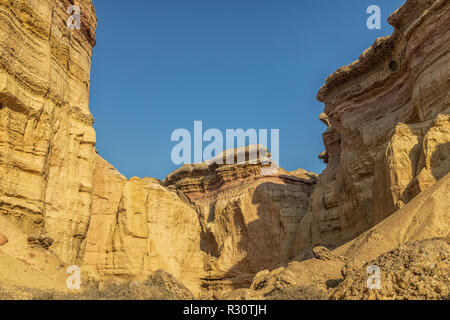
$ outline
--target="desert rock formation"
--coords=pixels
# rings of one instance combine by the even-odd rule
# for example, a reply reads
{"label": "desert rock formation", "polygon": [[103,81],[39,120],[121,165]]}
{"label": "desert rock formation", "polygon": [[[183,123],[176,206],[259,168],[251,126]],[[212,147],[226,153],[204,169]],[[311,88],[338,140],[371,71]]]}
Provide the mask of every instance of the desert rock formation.
{"label": "desert rock formation", "polygon": [[438,299],[442,300],[450,298],[449,278],[450,274],[450,238],[445,239],[430,239],[405,245],[382,255],[370,263],[380,268],[380,289],[374,290],[368,289],[367,282],[367,273],[364,268],[350,271],[345,274],[345,280],[336,289],[332,294],[331,298],[336,300],[349,299],[365,300],[370,299],[395,299],[399,300],[428,299]]}
{"label": "desert rock formation", "polygon": [[[21,1],[0,1],[0,82],[1,122],[0,131],[1,217],[23,233],[25,244],[6,234],[12,240],[5,248],[17,249],[24,245],[45,250],[55,255],[63,265],[78,264],[89,277],[144,278],[162,268],[187,284],[193,292],[199,292],[202,285],[209,287],[210,279],[224,279],[225,285],[234,285],[243,272],[247,274],[241,279],[248,285],[261,265],[268,268],[286,262],[299,220],[305,213],[316,175],[302,172],[263,179],[258,176],[259,166],[226,166],[196,171],[189,177],[180,175],[184,168],[173,174],[164,182],[149,178],[127,180],[108,163],[95,153],[96,139],[88,106],[90,63],[96,25],[95,11],[90,1],[81,1],[82,18],[82,30],[69,30],[66,26],[68,1],[47,1],[32,2]],[[24,259],[11,249],[9,258]],[[194,192],[197,185],[208,185],[208,189]],[[255,256],[246,257],[250,249]],[[262,242],[267,245],[258,251]],[[266,225],[263,230],[257,226]]]}
{"label": "desert rock formation", "polygon": [[70,32],[66,26],[68,1],[11,1],[1,0],[0,5],[0,195],[1,200],[0,215],[14,222],[31,237],[47,237],[53,240],[52,251],[64,261],[73,262],[78,258],[81,242],[85,236],[89,222],[92,197],[92,177],[95,167],[94,161],[96,136],[92,127],[93,119],[88,109],[90,68],[90,59],[95,41],[94,34],[96,26],[95,11],[90,1],[82,1],[84,28],[78,32]]}
{"label": "desert rock formation", "polygon": [[180,198],[176,190],[170,190],[162,185],[157,179],[147,178],[142,179],[133,178],[128,181],[104,160],[97,156],[97,162],[94,176],[93,189],[94,200],[92,204],[92,215],[85,242],[83,263],[90,273],[97,273],[100,277],[111,276],[145,278],[153,272],[162,269],[183,280],[192,291],[199,291],[199,276],[203,270],[203,252],[199,249],[201,230],[196,211],[189,202]]}
{"label": "desert rock formation", "polygon": [[448,22],[450,18],[450,5],[448,1],[419,1],[411,0],[389,17],[389,21],[395,28],[394,35],[379,39],[352,64],[341,68],[327,78],[326,83],[318,92],[318,100],[325,102],[325,113],[319,117],[329,126],[323,136],[326,152],[319,156],[327,161],[327,169],[321,174],[311,199],[311,208],[299,228],[296,250],[317,245],[335,246],[350,240],[378,223],[402,207],[421,192],[443,177],[450,171],[450,28]]}
{"label": "desert rock formation", "polygon": [[[280,168],[276,174],[264,175],[265,159],[232,165],[209,162],[183,166],[162,181],[152,178],[126,178],[95,152],[96,137],[88,104],[91,55],[95,43],[96,15],[91,0],[78,1],[82,11],[82,29],[70,30],[66,27],[68,0],[0,0],[0,284],[65,291],[66,267],[74,263],[82,268],[83,277],[96,280],[133,279],[142,282],[163,270],[179,280],[197,296],[221,298],[274,298],[281,293],[283,297],[302,295],[321,296],[338,285],[334,298],[371,298],[357,288],[361,287],[361,268],[371,261],[392,266],[402,263],[404,248],[414,241],[449,237],[450,208],[448,202],[450,158],[450,2],[442,0],[409,0],[388,19],[395,28],[393,36],[379,39],[352,64],[336,71],[319,91],[317,98],[325,103],[325,112],[318,117],[329,127],[323,135],[325,150],[319,157],[328,164],[321,176],[301,169],[289,173]],[[164,273],[163,278],[184,296],[191,296]],[[445,244],[422,243],[409,250],[422,246],[444,251]],[[411,298],[415,293],[408,292],[398,296]],[[390,290],[379,297],[393,298]],[[422,297],[441,298],[431,294]]]}
{"label": "desert rock formation", "polygon": [[[381,258],[384,254],[394,259],[396,264],[403,263],[396,253],[390,253],[400,248],[411,247],[416,254],[417,243],[433,239],[442,239],[447,242],[450,237],[450,202],[444,200],[450,189],[450,173],[434,185],[423,192],[404,207],[375,226],[349,242],[331,251],[323,247],[316,247],[301,253],[298,257],[285,266],[270,271],[265,269],[256,275],[249,289],[227,293],[226,298],[238,298],[243,295],[250,297],[267,298],[296,288],[305,289],[311,288],[313,293],[332,291],[336,287],[338,292],[332,297],[373,299],[378,298],[394,299],[419,298],[427,294],[435,298],[447,298],[443,295],[436,295],[435,290],[418,293],[411,289],[409,293],[403,292],[402,295],[392,296],[392,287],[387,291],[370,291],[361,281],[364,274],[367,281],[367,266],[376,265],[381,268],[385,260]],[[442,263],[441,278],[439,282],[444,291],[444,284],[443,277],[447,269],[447,280],[450,276],[448,269],[449,260],[444,249]],[[383,271],[385,276],[392,280],[391,274],[395,271],[390,267]],[[422,260],[417,266],[426,265]],[[337,287],[345,278],[346,282]],[[440,255],[440,249],[434,253]],[[351,292],[360,292],[355,295]]]}
{"label": "desert rock formation", "polygon": [[185,165],[162,181],[151,178],[133,178],[128,181],[103,159],[97,156],[93,184],[92,216],[83,249],[85,253],[83,262],[86,272],[101,278],[111,276],[144,278],[161,268],[182,280],[193,292],[198,293],[203,289],[210,290],[248,286],[256,273],[262,268],[272,268],[284,264],[294,240],[298,223],[306,213],[309,197],[316,180],[316,174],[300,170],[291,173],[282,170],[275,176],[261,176],[261,162],[252,165],[247,161],[240,165],[219,165],[212,163]]}
{"label": "desert rock formation", "polygon": [[244,287],[249,284],[254,275],[263,268],[275,268],[288,260],[290,251],[296,236],[297,226],[306,213],[310,197],[317,178],[316,174],[302,170],[287,172],[282,169],[276,175],[268,176],[261,175],[262,163],[252,164],[247,162],[240,165],[197,164],[184,166],[166,178],[164,184],[181,192],[192,204],[197,212],[201,228],[201,250],[206,254],[202,287],[216,289],[230,287]]}

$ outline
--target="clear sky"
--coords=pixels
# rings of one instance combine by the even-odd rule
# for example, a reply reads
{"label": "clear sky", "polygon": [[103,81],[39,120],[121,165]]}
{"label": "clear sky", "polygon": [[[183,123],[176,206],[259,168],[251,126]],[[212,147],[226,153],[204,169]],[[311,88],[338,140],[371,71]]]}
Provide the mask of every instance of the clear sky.
{"label": "clear sky", "polygon": [[[324,106],[314,98],[326,77],[341,66],[351,63],[378,37],[391,34],[393,30],[387,22],[387,16],[403,4],[403,0],[185,0],[93,0],[98,16],[97,42],[92,61],[90,109],[94,116],[99,154],[129,178],[133,176],[163,178],[178,167],[171,162],[171,150],[177,144],[170,141],[174,129],[185,128],[193,132],[194,120],[202,120],[204,128],[231,129],[280,129],[280,165],[289,170],[302,168],[320,173],[325,166],[316,156],[324,150],[322,136],[325,126],[317,119]],[[381,7],[382,30],[370,30],[366,27],[367,7],[373,4]]]}

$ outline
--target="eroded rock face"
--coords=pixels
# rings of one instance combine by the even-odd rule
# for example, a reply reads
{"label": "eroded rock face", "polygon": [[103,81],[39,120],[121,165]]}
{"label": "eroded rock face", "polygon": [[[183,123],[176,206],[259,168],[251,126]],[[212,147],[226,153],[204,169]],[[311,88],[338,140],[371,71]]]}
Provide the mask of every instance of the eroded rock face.
{"label": "eroded rock face", "polygon": [[301,170],[287,172],[281,169],[278,174],[270,176],[261,175],[261,163],[251,164],[247,162],[234,165],[219,165],[212,163],[186,165],[170,175],[164,182],[150,178],[133,178],[128,181],[103,159],[96,155],[96,167],[93,180],[93,199],[89,229],[82,248],[85,252],[83,262],[87,272],[103,277],[113,276],[139,278],[144,278],[160,268],[182,280],[195,294],[205,290],[223,289],[248,286],[255,274],[263,268],[273,268],[282,264],[289,259],[289,254],[299,222],[306,213],[310,194],[317,178],[315,174]]}
{"label": "eroded rock face", "polygon": [[446,1],[417,1],[411,0],[389,17],[389,21],[395,28],[394,35],[377,40],[372,47],[366,50],[356,62],[340,69],[330,76],[318,94],[318,99],[325,103],[325,113],[320,117],[329,127],[323,136],[326,152],[319,156],[328,163],[326,169],[320,177],[311,199],[311,206],[306,217],[301,224],[296,250],[320,244],[334,246],[349,240],[373,226],[402,207],[421,192],[443,177],[450,169],[450,28],[448,22],[450,18],[450,3]]}
{"label": "eroded rock face", "polygon": [[184,166],[166,179],[164,184],[171,188],[176,188],[185,195],[197,210],[201,227],[201,249],[205,254],[205,271],[202,284],[205,288],[218,290],[224,288],[248,286],[256,273],[264,268],[272,269],[282,264],[290,258],[289,254],[295,238],[298,224],[306,214],[310,196],[317,178],[316,174],[302,170],[287,172],[281,169],[277,174],[270,176],[261,175],[261,163],[254,164],[247,163],[236,165],[201,164]]}
{"label": "eroded rock face", "polygon": [[196,293],[202,287],[229,286],[249,283],[254,274],[262,268],[270,268],[288,260],[297,225],[305,214],[316,176],[302,171],[266,177],[261,176],[260,165],[234,165],[212,166],[206,164],[185,167],[168,177],[164,183],[152,178],[128,180],[97,154],[94,147],[96,140],[88,105],[89,95],[90,60],[95,40],[96,16],[91,0],[80,1],[82,24],[81,30],[69,30],[66,25],[70,1],[1,1],[0,8],[0,214],[24,232],[28,245],[52,252],[64,262],[82,265],[85,272],[91,276],[144,278],[161,268],[181,280]]}
{"label": "eroded rock face", "polygon": [[[324,299],[318,293],[323,292],[325,296],[331,295],[335,299],[445,299],[448,294],[448,285],[445,280],[445,274],[448,279],[448,245],[444,241],[450,237],[450,202],[443,200],[450,189],[450,173],[423,192],[404,207],[374,227],[347,243],[331,251],[323,247],[316,247],[301,254],[293,261],[284,266],[271,271],[265,270],[256,275],[250,287],[244,291],[246,297],[256,296],[262,299],[272,299],[278,296],[297,299],[306,299],[305,292],[309,292],[318,299]],[[369,265],[375,265],[383,270],[382,290],[368,290],[366,283],[368,278],[367,269]],[[225,296],[238,299],[242,291],[236,290]],[[445,239],[437,242],[429,239]],[[434,263],[436,268],[428,268]],[[425,254],[430,250],[430,255]]]}
{"label": "eroded rock face", "polygon": [[[160,269],[172,274],[196,295],[208,291],[219,297],[223,289],[242,288],[221,296],[247,298],[287,296],[312,292],[318,296],[341,280],[341,273],[352,260],[359,265],[408,242],[436,236],[448,237],[448,203],[450,116],[449,2],[441,0],[409,1],[389,18],[396,29],[393,36],[380,39],[353,64],[342,68],[329,78],[317,97],[327,105],[320,119],[329,127],[324,134],[325,151],[319,157],[329,164],[321,176],[302,170],[263,175],[261,159],[253,164],[247,161],[236,165],[218,165],[212,162],[184,166],[162,181],[150,178],[128,180],[96,153],[93,120],[88,107],[90,59],[95,41],[96,16],[90,0],[78,1],[83,13],[81,30],[70,30],[66,27],[68,0],[42,0],[38,1],[0,0],[0,224],[9,240],[0,250],[0,264],[5,267],[13,265],[16,270],[0,274],[0,280],[12,279],[15,285],[32,283],[37,286],[64,290],[66,277],[64,263],[81,265],[85,275],[101,279],[118,277],[144,280]],[[333,251],[316,245],[335,246],[353,240]]]}
{"label": "eroded rock face", "polygon": [[51,249],[66,262],[74,262],[77,258],[80,244],[86,233],[90,215],[90,207],[92,200],[92,177],[94,170],[94,161],[96,136],[92,126],[93,120],[88,108],[90,69],[90,60],[95,40],[96,17],[91,0],[79,1],[83,12],[83,26],[81,30],[71,31],[66,27],[67,11],[71,1],[18,1],[0,0],[0,200],[0,214],[12,219],[31,235],[51,237],[54,241]]}
{"label": "eroded rock face", "polygon": [[85,245],[84,263],[87,271],[97,274],[102,277],[115,276],[121,277],[146,279],[150,274],[160,269],[165,270],[184,282],[191,290],[199,292],[199,279],[203,271],[203,253],[200,249],[200,238],[201,230],[197,213],[190,203],[182,200],[177,193],[164,187],[159,180],[151,178],[133,178],[128,181],[103,159],[97,156],[97,163],[94,178],[94,199],[92,205],[92,215]]}
{"label": "eroded rock face", "polygon": [[369,264],[379,267],[380,273],[380,279],[379,288],[375,289],[369,289],[367,283],[368,276],[366,271],[368,264],[360,269],[350,271],[345,275],[345,279],[334,291],[330,298],[337,300],[362,300],[383,299],[412,300],[416,299],[421,300],[448,300],[450,293],[449,279],[450,271],[450,238],[445,239],[430,239],[406,245],[384,254]]}
{"label": "eroded rock face", "polygon": [[8,242],[8,240],[6,236],[0,233],[0,246],[3,246],[7,244]]}

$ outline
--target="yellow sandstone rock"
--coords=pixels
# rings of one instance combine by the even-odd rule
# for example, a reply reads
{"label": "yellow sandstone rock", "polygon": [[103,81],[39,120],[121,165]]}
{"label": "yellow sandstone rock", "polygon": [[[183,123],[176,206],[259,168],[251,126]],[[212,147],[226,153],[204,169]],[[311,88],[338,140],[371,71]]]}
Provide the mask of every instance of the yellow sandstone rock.
{"label": "yellow sandstone rock", "polygon": [[151,178],[133,178],[128,181],[104,160],[97,156],[93,187],[92,215],[84,246],[84,270],[99,277],[131,277],[144,279],[156,270],[163,269],[182,281],[193,293],[199,293],[204,289],[210,290],[249,285],[253,276],[262,268],[272,268],[287,261],[289,250],[295,237],[296,227],[306,212],[309,198],[317,175],[301,170],[291,173],[281,170],[277,176],[266,177],[261,175],[261,164],[223,165],[209,164],[185,165],[162,182]]}
{"label": "yellow sandstone rock", "polygon": [[[326,104],[320,119],[328,126],[324,136],[325,151],[319,156],[328,164],[321,176],[300,169],[293,172],[280,171],[269,176],[261,174],[261,158],[257,164],[218,165],[212,162],[183,166],[162,181],[153,178],[127,179],[95,152],[96,137],[88,104],[91,55],[95,43],[96,15],[91,0],[78,1],[83,14],[81,30],[66,28],[68,0],[0,0],[0,231],[0,284],[13,286],[64,291],[67,277],[65,267],[75,264],[82,268],[83,278],[144,280],[161,269],[173,275],[196,295],[236,298],[276,297],[278,291],[287,289],[282,297],[291,297],[297,294],[321,297],[326,290],[337,285],[342,270],[353,261],[355,266],[374,259],[388,251],[412,241],[449,236],[448,184],[450,164],[450,2],[443,0],[427,1],[409,0],[388,19],[395,28],[393,36],[380,38],[352,64],[342,68],[328,78],[317,98]],[[316,289],[293,291],[285,288],[303,285]],[[330,252],[325,246],[339,249]]]}
{"label": "yellow sandstone rock", "polygon": [[3,246],[8,243],[8,241],[7,237],[0,233],[0,246]]}
{"label": "yellow sandstone rock", "polygon": [[392,214],[447,174],[450,170],[450,55],[450,2],[441,0],[429,1],[408,0],[403,6],[389,17],[389,21],[395,28],[393,35],[379,39],[352,64],[341,68],[328,77],[317,98],[325,103],[325,113],[319,117],[328,124],[328,129],[323,135],[326,152],[320,156],[327,161],[327,167],[320,177],[311,198],[307,215],[300,224],[294,252],[317,245],[336,246],[354,238]]}
{"label": "yellow sandstone rock", "polygon": [[96,137],[92,125],[93,120],[88,108],[90,69],[90,59],[95,42],[94,33],[96,26],[95,11],[90,1],[81,1],[84,22],[82,30],[71,31],[66,27],[68,1],[14,1],[0,0],[0,197],[1,201],[0,214],[14,221],[31,236],[44,236],[53,239],[52,251],[68,263],[77,261],[81,241],[85,236],[90,217],[90,208],[92,200],[92,177],[95,166],[94,158]]}

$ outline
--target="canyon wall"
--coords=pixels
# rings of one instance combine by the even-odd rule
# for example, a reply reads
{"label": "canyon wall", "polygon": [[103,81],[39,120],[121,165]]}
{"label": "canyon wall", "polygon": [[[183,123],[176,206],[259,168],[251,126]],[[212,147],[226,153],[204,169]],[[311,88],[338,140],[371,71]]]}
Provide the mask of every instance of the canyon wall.
{"label": "canyon wall", "polygon": [[97,156],[93,187],[92,216],[83,249],[85,253],[83,261],[84,269],[92,275],[96,274],[100,278],[114,277],[143,279],[153,272],[162,269],[172,274],[179,279],[195,293],[206,291],[248,286],[256,273],[263,268],[273,268],[282,264],[289,259],[289,250],[293,244],[298,223],[306,213],[311,193],[316,180],[316,175],[302,170],[287,172],[283,170],[272,176],[261,176],[262,163],[251,164],[247,161],[239,165],[219,165],[212,163],[185,165],[170,175],[163,181],[151,178],[133,178],[128,181],[103,159]]}
{"label": "canyon wall", "polygon": [[272,269],[288,261],[298,225],[305,215],[309,204],[309,199],[317,179],[317,175],[300,169],[293,172],[287,172],[282,169],[277,173],[270,176],[261,175],[262,163],[250,164],[247,160],[244,164],[234,165],[200,164],[184,166],[167,177],[164,184],[181,192],[192,202],[198,214],[201,227],[201,250],[206,254],[202,286],[207,289],[219,290],[228,288],[248,286],[255,274],[262,269]]}
{"label": "canyon wall", "polygon": [[332,247],[350,240],[378,223],[402,207],[421,192],[432,185],[450,171],[450,24],[450,2],[441,0],[423,1],[410,0],[388,18],[395,30],[393,35],[379,39],[352,64],[341,68],[327,78],[326,83],[318,92],[318,100],[325,102],[325,111],[319,118],[329,126],[323,136],[326,151],[319,156],[328,164],[321,175],[312,196],[308,213],[300,225],[294,251],[320,244]]}
{"label": "canyon wall", "polygon": [[[109,277],[143,279],[156,270],[163,269],[180,279],[194,292],[209,289],[249,285],[254,274],[262,268],[272,268],[287,261],[299,222],[306,213],[317,175],[300,170],[290,173],[284,171],[269,177],[260,175],[261,163],[217,166],[206,163],[183,167],[163,181],[151,178],[128,180],[95,152],[96,136],[92,127],[93,121],[88,105],[91,55],[95,41],[96,17],[94,8],[90,0],[76,2],[81,8],[81,30],[70,29],[65,25],[69,15],[66,11],[73,2],[50,0],[35,1],[17,0],[0,0],[0,226],[3,253],[32,265],[31,258],[23,254],[29,250],[42,250],[31,256],[44,256],[49,252],[64,265],[76,264],[81,266],[85,276],[104,279]],[[64,279],[64,272],[55,271],[60,279]]]}
{"label": "canyon wall", "polygon": [[88,110],[90,70],[90,60],[95,40],[96,17],[91,1],[82,1],[83,17],[83,29],[72,32],[66,26],[68,1],[50,1],[0,0],[0,215],[12,219],[37,242],[51,244],[52,250],[66,262],[75,261],[88,226],[92,199],[92,179],[94,164],[96,135],[92,127],[93,118]]}
{"label": "canyon wall", "polygon": [[[329,296],[334,299],[400,299],[447,299],[450,288],[448,281],[450,266],[450,253],[448,245],[443,247],[439,244],[450,243],[450,202],[445,200],[450,188],[450,172],[437,182],[422,192],[402,208],[356,238],[331,251],[323,246],[315,247],[300,259],[296,259],[279,268],[272,270],[263,270],[256,275],[250,287],[226,292],[219,298],[226,299],[299,299],[325,299]],[[369,265],[379,267],[381,278],[381,290],[370,290],[367,285]],[[427,248],[415,250],[412,254],[405,252],[412,248],[422,247],[422,243],[428,243]],[[390,257],[387,261],[383,257]]]}
{"label": "canyon wall", "polygon": [[[174,275],[196,294],[208,291],[248,287],[257,272],[276,269],[293,259],[301,260],[308,257],[309,249],[318,244],[333,247],[355,238],[398,210],[446,175],[450,168],[450,27],[450,3],[442,0],[409,1],[388,19],[396,29],[392,36],[379,39],[352,64],[342,68],[328,78],[318,97],[325,105],[325,111],[319,118],[329,126],[323,136],[326,151],[319,156],[328,164],[321,176],[300,169],[289,173],[282,169],[271,175],[260,174],[264,165],[259,158],[254,165],[247,160],[237,165],[219,165],[213,162],[183,166],[162,181],[151,178],[126,178],[95,152],[96,138],[88,105],[89,97],[90,60],[95,42],[96,16],[91,0],[78,1],[82,11],[81,30],[70,30],[66,25],[70,0],[0,0],[0,264],[7,265],[15,258],[37,268],[40,263],[29,261],[32,254],[62,265],[79,264],[82,268],[84,277],[132,279],[144,279],[160,268]],[[430,218],[440,236],[449,228],[435,226],[446,219]],[[64,271],[55,278],[64,287]],[[439,188],[439,196],[449,187],[447,183]],[[448,207],[429,205],[444,212]]]}
{"label": "canyon wall", "polygon": [[[200,246],[200,227],[196,212],[187,204],[180,200],[175,192],[169,192],[154,179],[132,179],[128,181],[95,153],[96,134],[92,127],[93,119],[88,107],[91,57],[95,43],[96,15],[91,0],[78,1],[81,11],[81,30],[69,29],[66,24],[69,15],[66,11],[73,1],[50,1],[0,0],[0,204],[1,230],[11,230],[10,222],[26,235],[30,247],[43,247],[60,259],[62,264],[78,264],[90,274],[106,276],[137,277],[158,269],[165,269],[184,280],[189,280],[194,269],[198,283],[198,272],[203,268]],[[23,244],[12,230],[1,237],[9,240],[4,250],[22,261]]]}
{"label": "canyon wall", "polygon": [[199,279],[203,272],[203,253],[200,249],[200,241],[201,230],[196,211],[189,202],[180,198],[176,190],[170,190],[162,185],[159,180],[151,178],[134,178],[127,180],[108,163],[97,155],[93,184],[93,198],[90,223],[82,251],[84,270],[91,275],[102,278],[112,277],[144,279],[154,271],[165,270],[184,282],[192,291],[196,292],[200,291]]}

